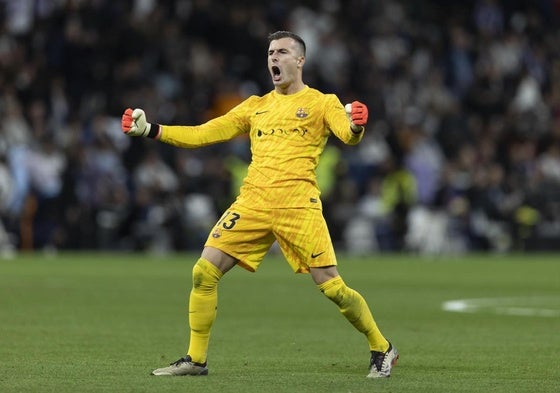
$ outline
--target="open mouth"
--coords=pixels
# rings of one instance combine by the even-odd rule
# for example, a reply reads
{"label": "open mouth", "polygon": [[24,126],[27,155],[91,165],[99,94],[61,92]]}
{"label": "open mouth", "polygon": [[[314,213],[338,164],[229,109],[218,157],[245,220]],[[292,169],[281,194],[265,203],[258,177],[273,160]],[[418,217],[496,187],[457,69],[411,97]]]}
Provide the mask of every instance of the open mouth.
{"label": "open mouth", "polygon": [[277,66],[272,66],[271,69],[272,77],[274,81],[276,81],[280,80],[281,71],[279,67]]}

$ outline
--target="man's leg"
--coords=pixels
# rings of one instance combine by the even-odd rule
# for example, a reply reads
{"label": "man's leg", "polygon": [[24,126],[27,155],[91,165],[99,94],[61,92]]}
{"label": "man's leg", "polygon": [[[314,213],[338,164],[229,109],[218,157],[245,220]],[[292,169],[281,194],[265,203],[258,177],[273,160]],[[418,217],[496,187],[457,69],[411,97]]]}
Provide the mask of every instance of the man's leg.
{"label": "man's leg", "polygon": [[192,287],[189,299],[189,311],[190,339],[188,353],[193,361],[197,363],[205,363],[206,359],[211,327],[216,317],[218,296],[217,290],[218,282],[223,275],[221,271],[210,262],[204,258],[200,258],[193,267],[192,276]]}
{"label": "man's leg", "polygon": [[323,294],[337,305],[340,311],[344,316],[355,328],[366,336],[371,351],[385,352],[389,347],[389,343],[381,333],[364,298],[358,292],[347,286],[343,280],[338,274],[336,266],[328,266],[330,267],[312,268],[310,269],[312,277],[320,290]]}
{"label": "man's leg", "polygon": [[190,339],[188,353],[194,362],[199,363],[205,363],[207,355],[211,327],[216,317],[218,297],[218,283],[222,276],[236,264],[236,260],[230,256],[217,249],[208,247],[204,249],[200,258],[194,266],[192,274],[192,289],[190,293],[189,304],[189,313]]}
{"label": "man's leg", "polygon": [[397,350],[387,341],[381,333],[374,320],[371,312],[364,298],[356,291],[348,287],[339,275],[335,266],[327,266],[329,267],[311,268],[310,271],[313,279],[321,291],[332,301],[338,306],[340,311],[353,326],[367,337],[371,353],[368,378],[381,378],[390,377],[392,368],[396,363],[399,357]]}
{"label": "man's leg", "polygon": [[192,273],[192,288],[189,299],[189,314],[190,336],[189,348],[186,357],[180,359],[168,367],[161,368],[153,371],[152,375],[205,375],[209,372],[206,366],[206,360],[211,328],[216,316],[218,296],[218,283],[222,276],[236,264],[236,260],[230,256],[215,248],[207,247],[203,251],[201,256],[194,266]]}

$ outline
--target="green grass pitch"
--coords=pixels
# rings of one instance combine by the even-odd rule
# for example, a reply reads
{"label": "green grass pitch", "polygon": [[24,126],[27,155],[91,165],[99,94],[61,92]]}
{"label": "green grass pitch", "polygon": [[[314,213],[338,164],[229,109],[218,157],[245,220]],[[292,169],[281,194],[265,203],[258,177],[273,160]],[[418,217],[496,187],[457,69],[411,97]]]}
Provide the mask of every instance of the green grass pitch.
{"label": "green grass pitch", "polygon": [[[220,283],[218,316],[213,329],[209,353],[209,377],[150,377],[149,372],[183,356],[188,337],[186,309],[191,270],[197,255],[152,256],[136,254],[81,254],[21,255],[11,260],[0,260],[0,392],[266,392],[470,392],[556,392],[560,390],[560,257],[556,255],[484,255],[430,258],[407,255],[376,255],[360,258],[339,255],[339,270],[347,283],[365,296],[383,333],[398,347],[401,357],[390,379],[366,380],[369,355],[366,342],[338,312],[335,306],[320,294],[309,276],[293,274],[281,256],[268,255],[257,274],[236,267]],[[488,299],[468,312],[449,312],[441,309],[446,300]]]}

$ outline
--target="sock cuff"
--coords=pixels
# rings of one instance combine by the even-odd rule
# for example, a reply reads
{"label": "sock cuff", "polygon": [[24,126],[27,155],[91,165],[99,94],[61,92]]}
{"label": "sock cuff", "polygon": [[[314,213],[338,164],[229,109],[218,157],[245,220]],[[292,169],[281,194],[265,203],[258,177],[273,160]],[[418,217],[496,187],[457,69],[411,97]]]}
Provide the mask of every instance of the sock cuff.
{"label": "sock cuff", "polygon": [[213,264],[211,262],[204,258],[200,257],[196,263],[196,265],[213,278],[217,280],[222,279],[220,278],[224,275],[223,274],[220,269]]}
{"label": "sock cuff", "polygon": [[343,279],[339,276],[332,278],[318,285],[317,286],[321,292],[325,292],[332,288],[341,286],[345,285]]}

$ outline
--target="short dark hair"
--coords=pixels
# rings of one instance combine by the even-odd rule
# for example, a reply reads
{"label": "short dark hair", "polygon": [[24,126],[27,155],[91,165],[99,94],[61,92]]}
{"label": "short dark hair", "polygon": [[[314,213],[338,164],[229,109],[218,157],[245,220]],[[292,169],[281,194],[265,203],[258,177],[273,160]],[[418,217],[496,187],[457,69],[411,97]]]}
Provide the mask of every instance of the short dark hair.
{"label": "short dark hair", "polygon": [[288,31],[277,31],[268,35],[268,42],[269,42],[283,38],[290,38],[294,40],[299,44],[302,51],[303,56],[305,56],[306,52],[306,45],[303,39],[298,35],[292,32]]}

